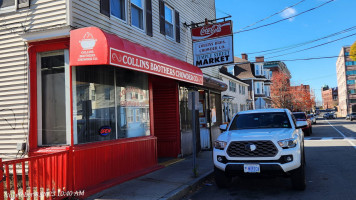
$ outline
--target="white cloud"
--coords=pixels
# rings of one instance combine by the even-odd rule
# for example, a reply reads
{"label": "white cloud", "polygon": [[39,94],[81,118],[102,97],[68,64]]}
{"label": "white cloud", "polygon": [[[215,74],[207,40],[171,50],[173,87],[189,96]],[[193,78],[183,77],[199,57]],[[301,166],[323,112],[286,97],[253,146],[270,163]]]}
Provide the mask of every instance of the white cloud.
{"label": "white cloud", "polygon": [[[297,11],[293,8],[288,8],[286,9],[280,14],[282,18],[288,18],[297,14]],[[295,18],[291,18],[287,20],[292,21],[295,20],[293,19]]]}

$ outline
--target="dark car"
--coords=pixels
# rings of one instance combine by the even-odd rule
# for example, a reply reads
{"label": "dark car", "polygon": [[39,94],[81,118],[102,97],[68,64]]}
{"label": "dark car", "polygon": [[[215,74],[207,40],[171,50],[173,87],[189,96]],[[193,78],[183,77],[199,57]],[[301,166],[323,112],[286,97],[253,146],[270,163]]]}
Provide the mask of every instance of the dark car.
{"label": "dark car", "polygon": [[356,112],[354,112],[350,114],[350,119],[352,122],[355,118],[356,120]]}
{"label": "dark car", "polygon": [[293,114],[297,121],[307,121],[308,126],[304,128],[302,128],[303,131],[305,135],[310,136],[312,133],[312,123],[311,121],[304,112],[293,112]]}

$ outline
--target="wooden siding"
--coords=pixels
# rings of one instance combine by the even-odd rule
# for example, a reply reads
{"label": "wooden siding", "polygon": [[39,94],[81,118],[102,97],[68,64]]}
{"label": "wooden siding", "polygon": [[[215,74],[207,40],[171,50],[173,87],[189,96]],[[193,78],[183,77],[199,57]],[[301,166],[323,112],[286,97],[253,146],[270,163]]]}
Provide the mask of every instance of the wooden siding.
{"label": "wooden siding", "polygon": [[28,78],[28,69],[27,46],[21,36],[22,34],[66,26],[68,24],[66,18],[66,0],[32,0],[29,8],[24,8],[20,9],[15,12],[5,13],[0,14],[0,104],[0,157],[4,159],[12,159],[19,156],[16,148],[18,143],[26,142],[28,134],[28,121],[29,117],[28,110],[29,99],[28,90],[29,83]]}
{"label": "wooden siding", "polygon": [[205,18],[211,19],[215,19],[215,0],[205,0],[185,1],[167,0],[164,2],[180,13],[181,31],[181,42],[179,43],[169,39],[160,33],[159,22],[159,4],[158,0],[152,0],[152,9],[153,37],[148,36],[146,33],[130,25],[130,14],[127,15],[127,21],[125,22],[114,17],[109,18],[106,16],[100,13],[100,1],[96,0],[81,1],[77,0],[72,2],[72,16],[73,18],[72,25],[77,28],[92,26],[98,27],[107,32],[113,33],[121,37],[140,44],[154,49],[171,56],[192,64],[193,62],[192,50],[191,33],[190,29],[183,26],[184,21],[185,22],[190,25],[191,21],[198,22],[203,22]]}

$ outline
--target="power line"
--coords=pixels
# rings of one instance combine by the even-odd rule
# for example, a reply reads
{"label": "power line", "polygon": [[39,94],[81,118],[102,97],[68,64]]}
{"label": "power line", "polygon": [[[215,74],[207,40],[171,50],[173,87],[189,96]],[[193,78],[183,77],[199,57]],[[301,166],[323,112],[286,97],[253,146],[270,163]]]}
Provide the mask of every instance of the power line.
{"label": "power line", "polygon": [[322,46],[338,41],[352,36],[356,35],[356,33],[349,35],[338,39],[327,42],[314,46],[300,50],[288,53],[278,55],[269,57],[268,58],[280,57],[281,56],[292,54],[297,53],[308,50]]}
{"label": "power line", "polygon": [[[267,61],[264,62],[271,62],[278,61],[285,62],[289,61],[287,62],[292,61],[306,61],[311,60],[326,59],[336,58],[341,57],[346,57],[343,55],[341,56],[325,56],[321,57],[307,58],[290,59],[281,60]],[[249,63],[256,63],[256,61],[252,61]],[[353,55],[348,55],[351,56]]]}
{"label": "power line", "polygon": [[302,0],[297,3],[293,5],[289,6],[284,9],[269,16],[265,18],[254,23],[244,27],[239,30],[240,31],[247,28],[255,25],[256,24],[266,20],[272,17],[281,13],[290,8],[294,7],[299,4],[303,2],[304,1],[306,0]]}
{"label": "power line", "polygon": [[300,43],[287,46],[283,47],[266,50],[256,52],[248,53],[246,54],[256,54],[268,52],[272,52],[264,55],[270,54],[277,53],[282,51],[291,49],[295,48],[318,41],[341,34],[351,31],[356,30],[356,26],[353,26],[349,28],[343,30],[326,36],[316,39]]}
{"label": "power line", "polygon": [[330,0],[318,6],[312,8],[308,10],[304,11],[300,13],[283,19],[267,24],[255,27],[256,28],[252,28],[245,30],[234,32],[234,34],[237,34],[238,33],[250,31],[261,28],[268,26],[284,21],[298,16],[308,12],[312,11],[325,5],[334,1],[336,0]]}

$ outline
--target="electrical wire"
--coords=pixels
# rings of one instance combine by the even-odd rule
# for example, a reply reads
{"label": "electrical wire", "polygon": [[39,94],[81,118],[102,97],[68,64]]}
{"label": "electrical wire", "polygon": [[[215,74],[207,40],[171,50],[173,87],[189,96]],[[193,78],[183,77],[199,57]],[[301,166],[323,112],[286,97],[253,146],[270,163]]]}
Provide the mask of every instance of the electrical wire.
{"label": "electrical wire", "polygon": [[289,6],[284,9],[269,16],[265,18],[254,23],[244,27],[239,30],[239,31],[243,30],[247,28],[255,25],[272,17],[281,13],[288,9],[296,6],[301,3],[305,1],[306,0],[302,0],[297,3],[293,5]]}
{"label": "electrical wire", "polygon": [[291,49],[303,46],[307,44],[313,43],[317,41],[318,41],[341,34],[351,31],[356,30],[356,26],[353,26],[349,28],[343,30],[326,36],[316,39],[300,43],[287,46],[283,47],[266,50],[254,52],[249,53],[245,53],[250,55],[253,54],[258,54],[268,52],[272,52],[264,55],[270,54],[277,53],[282,51]]}
{"label": "electrical wire", "polygon": [[[282,62],[297,61],[306,61],[311,60],[326,59],[336,58],[341,57],[346,57],[344,55],[340,56],[325,56],[321,57],[307,58],[290,59],[289,59],[268,61],[264,61],[267,62],[278,62],[278,61]],[[250,63],[256,63],[256,61],[250,61]],[[348,55],[351,56],[353,55]]]}
{"label": "electrical wire", "polygon": [[271,58],[278,57],[286,55],[288,55],[301,52],[312,49],[322,46],[338,41],[346,38],[351,37],[355,35],[356,35],[356,33],[340,38],[327,42],[314,46],[300,50],[288,53],[278,55],[269,57],[266,59]]}
{"label": "electrical wire", "polygon": [[283,19],[267,24],[255,27],[256,28],[252,28],[245,30],[238,31],[233,33],[234,34],[250,31],[254,30],[268,26],[273,25],[280,22],[296,17],[308,12],[312,11],[323,6],[332,2],[336,0],[330,0],[320,5],[307,10],[300,13]]}

